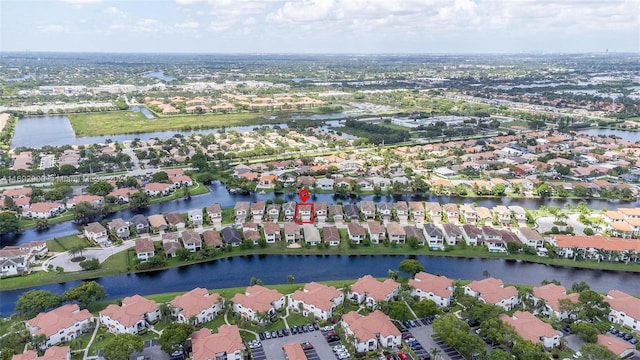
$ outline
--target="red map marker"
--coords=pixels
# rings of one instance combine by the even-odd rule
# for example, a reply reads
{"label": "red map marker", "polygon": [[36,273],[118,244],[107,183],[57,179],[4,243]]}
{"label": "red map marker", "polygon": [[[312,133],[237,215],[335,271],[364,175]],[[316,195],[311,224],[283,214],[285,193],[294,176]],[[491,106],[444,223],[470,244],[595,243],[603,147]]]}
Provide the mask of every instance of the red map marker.
{"label": "red map marker", "polygon": [[301,189],[303,190],[300,190],[299,195],[300,198],[303,203],[306,203],[309,197],[309,191],[305,189]]}

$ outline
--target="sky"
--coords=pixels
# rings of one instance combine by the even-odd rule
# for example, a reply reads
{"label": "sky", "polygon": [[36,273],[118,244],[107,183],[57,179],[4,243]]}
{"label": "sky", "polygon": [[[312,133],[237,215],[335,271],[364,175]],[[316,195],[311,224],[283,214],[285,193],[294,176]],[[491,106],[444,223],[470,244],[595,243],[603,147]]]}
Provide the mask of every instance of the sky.
{"label": "sky", "polygon": [[640,0],[115,0],[0,0],[0,51],[147,52],[176,53],[495,53],[559,53],[594,52],[640,52]]}

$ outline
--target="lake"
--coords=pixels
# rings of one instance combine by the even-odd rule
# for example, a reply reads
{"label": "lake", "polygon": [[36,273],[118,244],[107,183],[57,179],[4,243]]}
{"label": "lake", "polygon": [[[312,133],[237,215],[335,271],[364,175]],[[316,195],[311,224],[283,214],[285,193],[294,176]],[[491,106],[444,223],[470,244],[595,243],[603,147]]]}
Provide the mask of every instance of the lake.
{"label": "lake", "polygon": [[169,76],[164,74],[163,71],[154,71],[156,72],[151,72],[145,75],[145,77],[152,78],[168,82],[176,80],[176,78]]}
{"label": "lake", "polygon": [[[210,289],[245,286],[249,285],[251,277],[255,276],[267,284],[279,284],[286,283],[289,274],[293,275],[297,284],[313,281],[353,279],[369,274],[378,277],[386,277],[389,269],[397,269],[399,263],[408,256],[377,256],[317,255],[303,256],[281,255],[255,255],[230,258],[161,271],[105,277],[96,280],[104,286],[110,300],[135,294],[146,295],[167,292],[188,291],[196,287],[204,287]],[[606,292],[615,288],[632,294],[640,294],[640,284],[637,280],[637,274],[631,273],[560,267],[495,259],[460,258],[431,256],[415,256],[429,273],[444,275],[453,279],[480,280],[485,270],[492,276],[501,279],[506,283],[538,285],[544,280],[556,279],[568,288],[575,281],[587,281],[594,290]],[[5,316],[13,311],[17,299],[26,289],[0,292],[0,315]],[[39,286],[32,289],[45,289],[61,295],[65,290],[78,285],[79,280],[67,283]]]}
{"label": "lake", "polygon": [[629,131],[613,129],[604,129],[596,128],[594,129],[590,129],[578,131],[579,134],[583,134],[591,136],[608,136],[613,135],[630,142],[635,142],[640,141],[640,132]]}
{"label": "lake", "polygon": [[[370,200],[375,203],[399,201],[434,201],[442,204],[451,203],[472,203],[489,208],[501,204],[506,206],[519,205],[528,209],[536,209],[543,205],[563,207],[567,204],[577,205],[580,201],[571,199],[533,199],[511,198],[474,198],[451,196],[419,195],[408,194],[404,195],[386,196],[364,195],[353,198],[349,197],[345,198],[339,197],[334,194],[311,194],[310,202],[324,202],[328,204],[343,203],[356,203],[362,200]],[[152,204],[141,212],[146,215],[175,212],[184,213],[191,209],[200,209],[217,202],[224,208],[232,208],[237,201],[247,201],[251,202],[271,200],[279,198],[285,201],[298,201],[298,195],[293,193],[280,194],[268,193],[263,194],[253,193],[249,195],[231,194],[226,187],[218,182],[208,186],[210,192],[187,199],[183,199]],[[24,243],[36,240],[45,240],[77,234],[79,228],[77,224],[68,221],[52,225],[48,230],[39,231],[32,229],[25,230],[21,233],[0,237],[0,246],[13,245]],[[618,202],[614,203],[603,200],[586,200],[589,207],[594,210],[621,206],[634,207],[640,206],[640,202]],[[122,218],[127,222],[136,212],[129,210],[122,210],[108,216],[107,219]]]}

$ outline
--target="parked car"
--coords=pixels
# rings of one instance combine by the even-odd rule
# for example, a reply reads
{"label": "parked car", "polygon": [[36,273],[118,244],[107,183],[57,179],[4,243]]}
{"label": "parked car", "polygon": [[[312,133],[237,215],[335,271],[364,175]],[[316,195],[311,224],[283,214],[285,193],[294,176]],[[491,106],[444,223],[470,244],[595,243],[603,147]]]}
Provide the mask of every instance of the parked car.
{"label": "parked car", "polygon": [[632,338],[634,339],[629,340],[630,343],[634,345],[635,345],[640,341],[636,338]]}
{"label": "parked car", "polygon": [[623,336],[623,339],[628,341],[632,339],[633,339],[633,335],[629,334],[625,334],[627,335]]}
{"label": "parked car", "polygon": [[619,330],[615,328],[611,328],[610,332],[615,335],[616,334],[620,333],[619,332]]}
{"label": "parked car", "polygon": [[259,336],[260,340],[265,340],[265,336],[264,333],[259,333]]}
{"label": "parked car", "polygon": [[303,350],[309,350],[314,348],[312,344],[310,342],[306,342],[302,344]]}

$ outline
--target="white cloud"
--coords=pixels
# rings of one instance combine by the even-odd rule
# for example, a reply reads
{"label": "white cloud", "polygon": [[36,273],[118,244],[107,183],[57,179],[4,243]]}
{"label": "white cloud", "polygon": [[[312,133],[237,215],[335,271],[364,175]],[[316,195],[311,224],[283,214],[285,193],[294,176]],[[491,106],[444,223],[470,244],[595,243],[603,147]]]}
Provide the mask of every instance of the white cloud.
{"label": "white cloud", "polygon": [[38,29],[40,32],[57,33],[63,32],[66,29],[61,25],[52,24],[50,25],[44,25],[38,26]]}
{"label": "white cloud", "polygon": [[115,17],[127,17],[128,15],[128,13],[122,10],[117,7],[113,6],[112,6],[105,9],[104,12]]}
{"label": "white cloud", "polygon": [[137,22],[133,28],[134,31],[144,33],[157,33],[163,30],[164,26],[157,20],[149,18],[141,20]]}
{"label": "white cloud", "polygon": [[200,25],[198,22],[194,21],[186,21],[184,22],[175,24],[175,28],[180,29],[197,29],[201,26]]}

